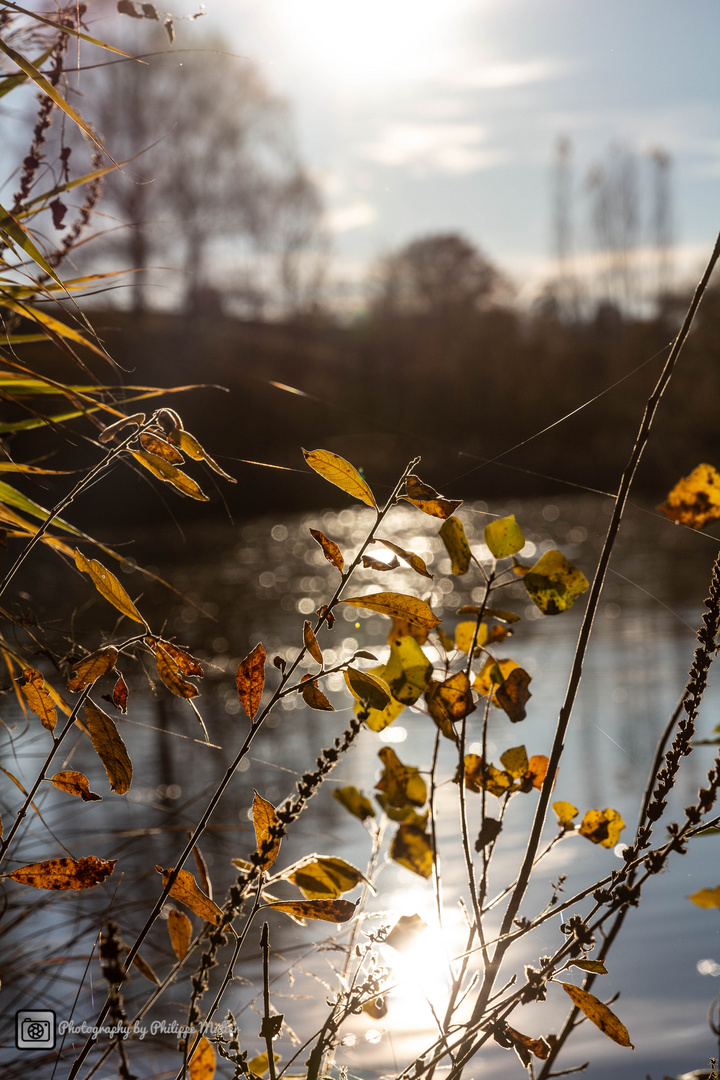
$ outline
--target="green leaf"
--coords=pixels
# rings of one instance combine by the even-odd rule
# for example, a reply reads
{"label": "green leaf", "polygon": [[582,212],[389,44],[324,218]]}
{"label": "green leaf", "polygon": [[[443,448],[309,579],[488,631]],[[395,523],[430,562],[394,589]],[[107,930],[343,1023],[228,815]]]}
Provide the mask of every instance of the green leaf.
{"label": "green leaf", "polygon": [[486,526],[484,532],[485,543],[495,558],[500,559],[508,557],[521,550],[525,544],[525,537],[516,522],[513,514],[507,517],[497,519]]}

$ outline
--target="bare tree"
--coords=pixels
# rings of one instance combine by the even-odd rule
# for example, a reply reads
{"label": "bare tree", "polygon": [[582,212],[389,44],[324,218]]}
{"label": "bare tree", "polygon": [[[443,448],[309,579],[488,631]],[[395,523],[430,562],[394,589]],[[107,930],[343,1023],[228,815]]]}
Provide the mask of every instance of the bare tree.
{"label": "bare tree", "polygon": [[185,310],[198,310],[209,295],[229,294],[239,285],[282,306],[310,287],[302,278],[302,252],[317,245],[322,209],[318,193],[302,167],[294,143],[288,107],[266,84],[253,63],[225,52],[219,39],[205,39],[197,49],[163,51],[103,66],[89,95],[99,127],[115,160],[133,159],[109,179],[105,206],[122,227],[106,237],[134,273],[133,295],[134,310],[142,310],[147,302],[148,267],[165,263],[182,272]]}

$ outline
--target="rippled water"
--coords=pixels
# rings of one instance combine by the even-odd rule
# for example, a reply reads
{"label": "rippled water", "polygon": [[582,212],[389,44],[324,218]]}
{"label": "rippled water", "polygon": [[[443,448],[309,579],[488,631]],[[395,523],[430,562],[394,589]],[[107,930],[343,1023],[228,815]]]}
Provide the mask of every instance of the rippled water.
{"label": "rippled water", "polygon": [[[241,528],[193,529],[183,546],[159,536],[161,547],[176,546],[168,578],[188,599],[175,604],[166,631],[202,657],[207,673],[201,706],[212,746],[204,745],[196,719],[182,703],[133,687],[128,719],[119,723],[136,767],[134,784],[125,800],[110,796],[98,764],[80,738],[61,767],[86,770],[104,802],[80,805],[50,788],[37,799],[38,809],[74,852],[117,858],[125,875],[113,900],[117,880],[69,902],[64,896],[40,897],[43,947],[38,948],[37,921],[17,924],[5,954],[10,975],[3,1034],[11,1047],[13,1009],[51,1000],[60,1017],[70,1013],[78,979],[84,988],[74,1016],[90,1019],[103,994],[96,959],[89,963],[100,910],[109,909],[131,941],[159,888],[154,863],[169,866],[248,728],[233,683],[238,661],[257,642],[290,661],[300,650],[302,624],[328,596],[338,578],[308,531],[321,528],[350,559],[373,513],[362,509],[310,514],[289,520],[260,519]],[[599,612],[555,793],[583,808],[614,806],[632,828],[656,741],[684,686],[717,542],[671,525],[648,508],[630,506]],[[634,1052],[616,1046],[585,1024],[559,1068],[591,1060],[588,1077],[661,1077],[702,1066],[717,1047],[704,1019],[720,970],[717,912],[701,910],[686,902],[687,894],[720,881],[717,839],[704,839],[649,887],[640,914],[631,912],[598,994],[623,993],[616,1007],[637,1047]],[[248,812],[254,787],[275,804],[292,791],[297,773],[311,766],[319,747],[330,744],[351,713],[341,674],[324,682],[338,712],[311,713],[298,696],[288,697],[260,734],[202,843],[218,898],[233,879],[229,858],[246,855],[253,844]],[[518,581],[498,601],[524,616],[514,637],[496,651],[519,662],[533,677],[527,721],[517,729],[500,713],[493,714],[488,749],[490,760],[523,741],[529,753],[547,753],[570,667],[582,605],[557,618],[541,617]],[[428,767],[435,728],[421,713],[408,709],[381,735],[366,731],[283,844],[282,865],[310,852],[342,855],[362,868],[370,853],[370,838],[358,821],[338,811],[332,787],[352,782],[370,792],[378,773],[377,749],[390,742],[403,762]],[[393,1074],[434,1038],[432,1016],[423,997],[439,988],[443,975],[432,959],[442,946],[429,945],[420,968],[403,973],[423,993],[391,995],[386,1019],[357,1018],[337,1056],[354,1076]],[[590,577],[613,504],[607,497],[583,497],[491,507],[476,504],[461,511],[473,549],[480,553],[487,515],[515,512],[528,540],[523,562],[556,545]],[[451,632],[459,605],[480,599],[480,581],[453,577],[433,520],[409,509],[394,511],[381,534],[424,557],[435,576],[432,583],[403,568],[382,574],[360,570],[353,591],[398,590],[425,596]],[[319,928],[302,929],[273,916],[273,990],[277,1006],[304,1039],[328,988],[342,955],[312,947],[328,936]],[[437,795],[445,928],[451,950],[463,948],[462,914],[457,902],[464,880],[453,783],[447,781]],[[548,900],[549,881],[566,872],[570,891],[616,866],[616,856],[577,837],[555,848],[522,910],[529,915]],[[435,904],[431,886],[400,866],[385,864],[367,908],[387,922],[416,911],[432,922]],[[383,617],[347,606],[333,632],[320,637],[328,667],[360,647],[382,655],[389,623]],[[535,795],[512,799],[494,869],[495,889],[512,880],[520,860]],[[547,1005],[525,1007],[515,1014],[513,1025],[538,1036],[566,1015],[565,994],[551,986]],[[251,1054],[260,1051],[257,988],[235,983],[226,1000],[239,1017]],[[712,757],[711,748],[699,748],[685,767],[674,797],[679,808],[692,798]],[[522,1076],[513,1053],[490,1047],[467,1076]],[[23,740],[23,757],[12,766],[26,784],[48,747],[41,732]],[[35,827],[16,852],[20,862],[59,855],[57,844]],[[159,926],[142,952],[161,975],[172,962],[164,926]],[[533,937],[531,961],[559,944],[557,919]],[[130,1047],[131,1064],[141,1078],[157,1074],[160,1059]],[[717,688],[710,686],[700,730],[707,737],[719,720]],[[184,987],[169,996],[161,1015],[183,1021]],[[159,605],[161,596],[134,575],[124,581],[133,595],[145,588],[145,605]],[[480,711],[469,718],[469,750],[479,751]],[[439,773],[452,777],[454,748],[443,742]],[[257,952],[238,969],[245,978],[257,980]],[[141,1000],[147,988],[135,974],[127,998]],[[471,833],[479,812],[468,796]],[[285,1062],[293,1052],[286,1039],[280,1048]],[[6,1061],[18,1061],[17,1051],[3,1051]]]}

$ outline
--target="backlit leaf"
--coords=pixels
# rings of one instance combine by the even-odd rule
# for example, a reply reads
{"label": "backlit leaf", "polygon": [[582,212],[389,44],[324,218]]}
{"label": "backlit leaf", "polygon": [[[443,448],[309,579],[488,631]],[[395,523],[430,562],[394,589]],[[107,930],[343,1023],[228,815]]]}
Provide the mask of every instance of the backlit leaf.
{"label": "backlit leaf", "polygon": [[267,906],[284,912],[296,918],[321,920],[336,923],[347,922],[353,917],[357,904],[341,899],[319,899],[290,902],[272,902]]}
{"label": "backlit leaf", "polygon": [[485,527],[484,534],[485,543],[495,558],[500,559],[506,558],[521,550],[525,544],[525,539],[520,528],[516,523],[514,515],[494,520]]}
{"label": "backlit leaf", "polygon": [[520,1032],[508,1025],[505,1029],[504,1035],[511,1040],[514,1048],[526,1068],[530,1061],[530,1054],[542,1060],[546,1060],[550,1054],[551,1047],[544,1038],[537,1039]]}
{"label": "backlit leaf", "polygon": [[25,682],[19,686],[30,709],[41,719],[43,726],[52,732],[57,722],[57,713],[51,697],[46,688],[43,676],[35,668],[27,667],[23,672]]}
{"label": "backlit leaf", "polygon": [[353,497],[376,509],[378,508],[371,490],[366,482],[354,466],[343,458],[326,450],[307,451],[303,449],[302,451],[307,464],[324,478]]}
{"label": "backlit leaf", "polygon": [[361,1010],[375,1020],[379,1020],[385,1017],[388,1012],[388,1007],[385,999],[382,995],[364,1003]]}
{"label": "backlit leaf", "polygon": [[381,592],[359,597],[344,598],[341,602],[357,607],[378,612],[390,617],[404,620],[425,630],[430,630],[439,624],[441,620],[435,616],[427,603],[415,597],[391,592]]}
{"label": "backlit leaf", "polygon": [[112,873],[117,860],[107,860],[91,856],[76,859],[66,857],[22,866],[8,875],[18,883],[38,888],[56,891],[81,890],[94,887],[105,881]]}
{"label": "backlit leaf", "polygon": [[113,705],[124,714],[127,712],[128,688],[121,673],[113,689],[112,698]]}
{"label": "backlit leaf", "polygon": [[612,848],[616,846],[619,840],[620,832],[625,828],[625,824],[618,812],[611,808],[607,808],[602,811],[591,809],[586,812],[579,829],[580,834],[588,838],[594,843],[607,848]]}
{"label": "backlit leaf", "polygon": [[549,758],[544,755],[532,755],[529,762],[528,775],[532,777],[532,786],[539,790],[542,788],[546,776],[549,763]]}
{"label": "backlit leaf", "polygon": [[582,970],[590,972],[594,974],[608,974],[607,969],[603,963],[599,961],[586,959],[578,960],[572,959],[568,962],[568,966],[576,966]]}
{"label": "backlit leaf", "polygon": [[316,857],[306,862],[296,870],[284,876],[301,890],[307,899],[336,898],[356,887],[359,882],[366,880],[362,872],[341,858],[333,857]]}
{"label": "backlit leaf", "polygon": [[524,776],[528,771],[529,764],[525,746],[519,746],[505,751],[501,756],[500,761],[510,775],[514,778],[519,778]]}
{"label": "backlit leaf", "polygon": [[389,549],[410,565],[413,570],[422,576],[433,579],[434,575],[429,572],[424,561],[420,556],[413,552],[407,551],[390,541],[377,537],[378,541],[385,545]]}
{"label": "backlit leaf", "polygon": [[158,986],[161,985],[161,981],[151,967],[138,952],[133,959],[133,964],[143,976],[149,981]]}
{"label": "backlit leaf", "polygon": [[305,647],[315,661],[322,666],[323,662],[323,656],[314,633],[311,625],[309,621],[305,621],[303,629],[303,638]]}
{"label": "backlit leaf", "polygon": [[310,532],[313,537],[320,546],[326,559],[335,567],[342,572],[344,565],[344,560],[340,549],[336,543],[328,538],[320,531],[311,528]]}
{"label": "backlit leaf", "polygon": [[182,451],[186,453],[189,457],[195,460],[202,460],[215,472],[232,483],[236,483],[236,479],[231,476],[220,467],[201,445],[196,438],[183,428],[179,428],[172,432],[169,438],[173,441],[178,443]]}
{"label": "backlit leaf", "polygon": [[111,788],[117,794],[124,794],[129,790],[132,780],[132,765],[124,743],[113,720],[88,699],[85,703],[85,714],[87,727],[95,750],[101,760],[106,771]]}
{"label": "backlit leaf", "polygon": [[415,946],[423,933],[428,929],[428,924],[417,914],[407,916],[401,916],[386,937],[385,944],[389,945],[397,951],[401,952]]}
{"label": "backlit leaf", "polygon": [[248,717],[253,720],[259,708],[264,685],[266,654],[262,644],[258,643],[248,656],[242,661],[238,667],[236,675],[236,685],[240,701]]}
{"label": "backlit leaf", "polygon": [[[380,732],[388,726],[403,712],[405,705],[393,698],[387,706],[381,710],[373,708],[359,702],[354,707],[355,714],[362,717],[366,725],[373,731]],[[384,668],[374,669],[374,674],[382,675]]]}
{"label": "backlit leaf", "polygon": [[[471,648],[477,624],[475,621],[464,621],[456,625],[454,638],[455,648],[467,654]],[[478,630],[476,646],[481,646],[485,644],[488,636],[488,629],[487,624],[481,623]]]}
{"label": "backlit leaf", "polygon": [[184,678],[178,666],[163,646],[157,643],[155,647],[156,669],[161,680],[170,691],[177,696],[187,700],[199,696],[199,690],[195,685]]}
{"label": "backlit leaf", "polygon": [[145,640],[149,646],[154,650],[159,644],[165,652],[170,656],[179,670],[185,675],[196,677],[204,677],[204,672],[200,662],[187,651],[170,642],[163,639],[158,639],[148,636]]}
{"label": "backlit leaf", "polygon": [[90,790],[88,778],[83,774],[76,771],[69,770],[57,773],[49,779],[50,781],[57,789],[79,797],[84,801],[99,801],[103,798]]}
{"label": "backlit leaf", "polygon": [[[256,1056],[247,1062],[247,1065],[251,1075],[249,1080],[252,1080],[252,1074],[258,1076],[262,1076],[269,1071],[269,1060],[268,1053],[266,1052]],[[279,1054],[273,1052],[273,1057],[276,1062],[282,1059]],[[297,1078],[292,1079],[297,1080]]]}
{"label": "backlit leaf", "polygon": [[431,681],[426,697],[428,707],[434,719],[453,723],[461,720],[470,713],[474,711],[476,707],[473,701],[468,678],[465,672],[461,671],[451,676],[442,683]]}
{"label": "backlit leaf", "polygon": [[518,664],[509,658],[497,661],[489,657],[473,683],[473,688],[480,694],[485,697],[492,694],[492,704],[499,708],[501,707],[496,695],[497,687],[507,679],[514,670],[521,670]]}
{"label": "backlit leaf", "polygon": [[462,522],[457,517],[448,517],[441,527],[439,534],[451,559],[451,572],[455,575],[463,575],[468,571],[472,557],[469,545]]}
{"label": "backlit leaf", "polygon": [[182,961],[188,950],[192,936],[192,925],[189,918],[182,912],[177,909],[173,908],[168,912],[168,931],[171,943],[177,957]]}
{"label": "backlit leaf", "polygon": [[[215,924],[221,917],[221,910],[198,886],[193,875],[188,871],[181,869],[170,891],[170,896],[186,906],[205,921]],[[162,874],[163,886],[167,886],[170,876],[173,872],[173,868],[165,869],[156,864],[155,869]]]}
{"label": "backlit leaf", "polygon": [[355,787],[350,785],[338,789],[334,789],[332,793],[334,798],[338,800],[352,815],[362,820],[375,816],[375,812],[369,799],[365,796]]}
{"label": "backlit leaf", "polygon": [[404,498],[426,514],[446,520],[462,504],[462,500],[448,500],[439,495],[431,486],[426,484],[414,475],[409,475],[406,481],[406,494]]}
{"label": "backlit leaf", "polygon": [[392,698],[386,683],[380,678],[373,674],[352,668],[347,668],[344,673],[344,677],[350,691],[357,700],[376,710],[382,711],[391,703]]}
{"label": "backlit leaf", "polygon": [[326,696],[319,688],[316,681],[312,680],[308,680],[302,683],[301,694],[305,702],[310,708],[321,711],[335,711],[334,707]]}
{"label": "backlit leaf", "polygon": [[373,673],[386,682],[393,697],[404,704],[414,704],[427,688],[433,669],[432,664],[414,638],[409,635],[400,635],[392,638],[390,645],[390,653],[387,663],[379,668],[373,669]]}
{"label": "backlit leaf", "polygon": [[114,668],[118,655],[118,650],[110,646],[100,649],[72,665],[75,676],[67,683],[67,688],[74,692],[79,692],[84,688],[91,685],[99,678]]}
{"label": "backlit leaf", "polygon": [[159,456],[148,452],[139,450],[132,452],[132,456],[151,473],[163,481],[170,484],[182,494],[199,501],[209,501],[207,497],[197,483],[185,473]]}
{"label": "backlit leaf", "polygon": [[383,747],[378,754],[385,767],[378,782],[375,786],[377,790],[383,792],[390,806],[401,808],[409,803],[418,806],[423,805],[427,798],[427,788],[424,780],[420,775],[417,767],[405,766],[391,747]]}
{"label": "backlit leaf", "polygon": [[175,465],[182,464],[184,460],[183,455],[170,443],[156,435],[148,432],[143,432],[140,436],[140,441],[144,449],[155,456],[162,458],[169,463]]}
{"label": "backlit leaf", "polygon": [[193,848],[192,851],[200,879],[200,883],[201,887],[212,900],[213,897],[213,891],[208,868],[207,863],[197,843]]}
{"label": "backlit leaf", "polygon": [[514,623],[520,621],[521,617],[513,612],[502,609],[492,608],[486,608],[484,613],[487,617],[491,617],[503,623]]}
{"label": "backlit leaf", "polygon": [[[259,854],[263,853],[263,866],[266,870],[275,863],[281,844],[281,837],[271,837],[271,829],[280,823],[274,806],[255,791],[252,810],[252,815],[256,839],[256,849]],[[267,844],[270,840],[269,850]]]}
{"label": "backlit leaf", "polygon": [[689,475],[678,482],[668,495],[665,503],[657,508],[675,522],[697,529],[720,518],[720,473],[710,464],[700,464]]}
{"label": "backlit leaf", "polygon": [[492,794],[499,798],[515,789],[514,779],[508,771],[497,769],[493,764],[484,764],[482,758],[476,754],[472,753],[465,756],[464,761],[464,783],[467,788],[475,792],[480,792],[483,788]]}
{"label": "backlit leaf", "polygon": [[214,1048],[208,1039],[204,1035],[200,1040],[189,1066],[188,1073],[190,1080],[213,1080],[216,1066],[216,1056]]}
{"label": "backlit leaf", "polygon": [[562,553],[556,550],[552,550],[545,553],[530,569],[522,579],[531,600],[546,615],[557,614],[568,609],[580,595],[588,589],[589,584],[583,573],[569,562]]}
{"label": "backlit leaf", "polygon": [[507,676],[498,686],[495,692],[493,700],[502,708],[513,723],[523,721],[526,715],[525,705],[532,695],[528,688],[532,678],[524,669],[517,667],[511,670]]}
{"label": "backlit leaf", "polygon": [[419,826],[404,823],[400,825],[398,830],[393,839],[390,848],[390,858],[394,861],[426,879],[431,876],[433,868],[433,851],[431,837]]}
{"label": "backlit leaf", "polygon": [[686,898],[697,906],[708,909],[713,908],[720,908],[720,886],[713,889],[705,888],[700,890]]}
{"label": "backlit leaf", "polygon": [[558,823],[563,826],[566,830],[573,827],[572,822],[579,812],[577,808],[567,801],[557,801],[552,804],[552,807],[557,816]]}
{"label": "backlit leaf", "polygon": [[562,982],[560,983],[575,1005],[607,1036],[620,1045],[627,1047],[634,1048],[629,1039],[628,1031],[619,1019],[606,1005],[593,995],[571,984]]}
{"label": "backlit leaf", "polygon": [[137,622],[144,624],[144,620],[118,579],[98,561],[94,559],[86,559],[77,548],[74,555],[76,566],[80,571],[88,574],[99,593],[122,613]]}
{"label": "backlit leaf", "polygon": [[363,555],[362,560],[362,566],[366,569],[373,569],[377,571],[384,572],[390,571],[399,567],[400,563],[395,556],[391,562],[384,562],[367,555]]}

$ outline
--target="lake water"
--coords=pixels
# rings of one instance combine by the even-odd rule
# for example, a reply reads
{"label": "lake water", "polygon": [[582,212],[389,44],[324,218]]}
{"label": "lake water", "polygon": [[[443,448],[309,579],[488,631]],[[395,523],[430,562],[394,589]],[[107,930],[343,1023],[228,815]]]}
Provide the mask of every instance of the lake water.
{"label": "lake water", "polygon": [[[15,1008],[52,1007],[61,1018],[91,1021],[105,993],[93,950],[100,912],[108,909],[131,942],[159,888],[154,864],[170,866],[248,728],[233,683],[238,661],[261,639],[268,654],[293,658],[301,643],[302,624],[328,596],[338,577],[308,532],[320,528],[350,557],[373,514],[363,509],[254,521],[239,528],[195,526],[183,539],[158,533],[154,540],[172,559],[161,571],[187,599],[179,603],[133,574],[122,580],[144,609],[171,612],[164,632],[202,657],[207,674],[200,703],[212,746],[205,745],[197,722],[184,704],[133,684],[127,719],[117,720],[135,766],[135,781],[126,799],[110,795],[99,763],[80,734],[59,766],[84,770],[104,801],[82,804],[48,786],[35,803],[52,830],[77,856],[90,853],[120,860],[111,881],[85,894],[30,897],[40,906],[33,919],[24,920],[21,906],[6,912],[5,965],[2,1058],[10,1076],[22,1076],[32,1056],[12,1050]],[[648,506],[629,506],[598,615],[555,794],[581,808],[616,808],[632,831],[656,741],[684,688],[717,541],[674,526]],[[720,928],[717,910],[700,910],[686,896],[720,881],[718,838],[703,838],[647,886],[640,912],[631,912],[594,993],[622,995],[613,1007],[629,1030],[635,1052],[614,1044],[587,1023],[575,1035],[556,1068],[592,1061],[585,1075],[595,1080],[674,1076],[705,1064],[718,1047],[705,1018],[720,985]],[[254,787],[275,805],[292,792],[296,778],[346,725],[351,710],[341,674],[323,683],[338,712],[311,712],[297,695],[287,698],[255,742],[202,842],[219,903],[233,877],[230,857],[245,857],[254,845],[248,812]],[[370,835],[330,796],[334,786],[353,783],[370,794],[379,773],[378,749],[389,743],[404,763],[426,768],[432,756],[434,725],[420,712],[408,709],[383,734],[365,731],[284,842],[278,867],[307,854],[341,855],[363,869],[370,852]],[[569,672],[584,599],[562,617],[541,617],[517,581],[496,602],[523,615],[514,637],[497,648],[497,656],[511,656],[533,676],[527,720],[518,727],[493,709],[487,757],[496,762],[507,747],[525,743],[529,754],[547,753]],[[336,1062],[363,1079],[395,1074],[435,1038],[428,995],[442,1008],[442,971],[431,936],[418,967],[393,972],[406,986],[388,997],[388,1016],[376,1021],[364,1015],[349,1025]],[[520,556],[527,563],[555,545],[590,578],[613,504],[609,497],[585,495],[487,507],[478,503],[459,511],[476,551],[489,514],[515,513],[530,545]],[[425,596],[451,632],[459,605],[479,600],[479,579],[453,577],[437,532],[440,523],[409,508],[395,511],[381,534],[424,557],[435,576],[432,583],[406,569],[358,572],[357,591],[396,590]],[[274,1001],[303,1040],[344,957],[324,947],[328,926],[301,928],[272,913]],[[463,916],[458,904],[464,881],[454,785],[454,747],[443,739],[439,766],[438,825],[443,878],[443,923],[449,952],[464,948]],[[566,895],[619,865],[614,853],[572,836],[552,850],[520,912],[531,915],[548,901],[551,880],[567,873]],[[377,916],[364,929],[416,912],[433,924],[436,906],[432,885],[394,863],[384,862],[366,909]],[[348,607],[333,631],[320,637],[328,667],[359,648],[383,655],[389,623],[383,617]],[[512,799],[493,868],[491,893],[514,879],[536,797],[534,793]],[[249,983],[234,983],[225,1000],[240,1020],[249,1054],[260,1052],[256,941],[238,971]],[[535,1036],[560,1027],[567,1010],[565,993],[551,986],[546,1004],[516,1010],[512,1025]],[[26,785],[47,751],[46,735],[32,726],[26,737],[4,748],[3,763]],[[712,747],[700,747],[684,765],[672,805],[680,809],[692,799],[714,757]],[[467,1078],[523,1076],[514,1053],[491,1046],[467,1068]],[[14,853],[19,863],[61,855],[60,844],[34,824]],[[170,1074],[173,1058],[148,1052],[160,1042],[129,1047],[132,1069],[140,1078]],[[518,967],[559,946],[558,917],[536,932],[526,951],[509,954]],[[144,958],[163,976],[173,960],[164,924],[158,925],[143,949]],[[700,722],[700,737],[709,737],[720,720],[718,681],[712,675]],[[157,1015],[183,1023],[186,987],[172,989]],[[135,974],[126,994],[130,1017],[150,986]],[[468,750],[479,752],[481,709],[468,718]],[[477,834],[479,796],[467,793],[471,836]],[[5,786],[3,817],[16,805],[15,788]],[[53,1075],[49,1060],[39,1059],[37,1076]],[[294,1052],[286,1038],[278,1048],[286,1063]],[[305,1051],[288,1072],[301,1074]],[[2,719],[20,724],[10,705]]]}

